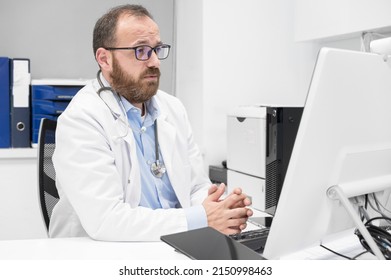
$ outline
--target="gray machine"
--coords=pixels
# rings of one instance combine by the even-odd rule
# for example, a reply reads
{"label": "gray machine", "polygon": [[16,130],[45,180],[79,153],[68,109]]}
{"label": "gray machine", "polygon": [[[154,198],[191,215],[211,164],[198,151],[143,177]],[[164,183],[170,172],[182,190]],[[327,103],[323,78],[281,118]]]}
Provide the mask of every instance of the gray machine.
{"label": "gray machine", "polygon": [[253,207],[258,210],[266,212],[272,215],[274,214],[282,187],[303,110],[302,106],[292,106],[288,107],[282,106],[260,105],[244,106],[235,108],[228,116],[227,133],[228,140],[227,147],[227,183],[229,192],[236,187],[241,187],[247,195],[251,198]]}

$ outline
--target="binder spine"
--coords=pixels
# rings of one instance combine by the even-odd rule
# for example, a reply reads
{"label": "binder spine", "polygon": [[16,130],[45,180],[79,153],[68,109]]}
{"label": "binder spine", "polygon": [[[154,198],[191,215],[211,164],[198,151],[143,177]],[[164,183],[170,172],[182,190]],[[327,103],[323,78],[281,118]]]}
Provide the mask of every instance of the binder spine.
{"label": "binder spine", "polygon": [[0,148],[11,148],[11,137],[10,135],[11,131],[10,112],[11,114],[10,105],[10,59],[7,57],[0,57]]}
{"label": "binder spine", "polygon": [[31,132],[30,125],[31,120],[30,113],[30,85],[31,81],[30,70],[30,63],[29,59],[21,59],[12,59],[12,90],[11,123],[11,143],[13,148],[22,148],[31,147],[30,130]]}
{"label": "binder spine", "polygon": [[70,80],[60,80],[33,80],[31,89],[32,125],[32,146],[34,147],[38,142],[38,138],[40,122],[42,118],[57,120],[57,118],[66,108],[71,100],[76,94],[86,83],[86,81]]}

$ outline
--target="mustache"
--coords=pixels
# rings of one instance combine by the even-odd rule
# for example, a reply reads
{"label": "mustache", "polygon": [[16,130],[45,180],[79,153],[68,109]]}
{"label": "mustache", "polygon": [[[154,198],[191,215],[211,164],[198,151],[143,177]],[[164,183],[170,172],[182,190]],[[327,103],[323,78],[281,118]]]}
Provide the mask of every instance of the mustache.
{"label": "mustache", "polygon": [[143,77],[151,75],[155,75],[159,77],[160,77],[161,73],[159,68],[149,68],[145,70],[141,75]]}

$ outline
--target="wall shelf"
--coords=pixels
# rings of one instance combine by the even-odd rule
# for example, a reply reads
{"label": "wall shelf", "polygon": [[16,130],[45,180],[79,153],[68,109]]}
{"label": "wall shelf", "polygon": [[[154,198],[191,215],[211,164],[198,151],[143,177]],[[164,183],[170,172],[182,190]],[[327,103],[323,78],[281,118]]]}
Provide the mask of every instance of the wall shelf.
{"label": "wall shelf", "polygon": [[36,158],[37,156],[38,149],[36,148],[12,148],[8,149],[0,149],[0,159],[25,159]]}

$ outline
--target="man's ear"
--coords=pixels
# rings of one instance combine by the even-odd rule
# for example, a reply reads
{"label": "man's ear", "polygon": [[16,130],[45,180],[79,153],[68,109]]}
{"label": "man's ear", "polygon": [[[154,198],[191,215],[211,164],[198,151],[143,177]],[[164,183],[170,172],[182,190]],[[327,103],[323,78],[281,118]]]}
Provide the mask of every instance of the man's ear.
{"label": "man's ear", "polygon": [[96,60],[98,63],[101,69],[104,70],[111,71],[112,63],[112,53],[109,51],[103,48],[98,48],[96,52]]}

